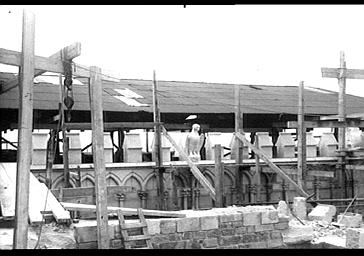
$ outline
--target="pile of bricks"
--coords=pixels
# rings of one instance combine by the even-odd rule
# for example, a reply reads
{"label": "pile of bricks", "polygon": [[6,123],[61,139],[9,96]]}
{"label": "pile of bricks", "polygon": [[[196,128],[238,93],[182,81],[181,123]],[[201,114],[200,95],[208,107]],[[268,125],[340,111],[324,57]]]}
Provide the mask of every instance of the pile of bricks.
{"label": "pile of bricks", "polygon": [[[184,218],[162,219],[147,219],[148,229],[150,234],[153,247],[159,249],[200,249],[207,248],[230,249],[253,248],[278,248],[283,246],[282,232],[288,229],[288,223],[289,219],[286,217],[278,217],[278,211],[272,207],[267,207],[251,206],[249,207],[233,207],[229,211],[224,208],[218,208],[223,210],[196,211]],[[75,239],[79,248],[97,248],[96,226],[79,226],[75,225]],[[111,248],[122,248],[122,242],[119,227],[116,222],[113,223],[109,222],[109,234],[111,242]]]}

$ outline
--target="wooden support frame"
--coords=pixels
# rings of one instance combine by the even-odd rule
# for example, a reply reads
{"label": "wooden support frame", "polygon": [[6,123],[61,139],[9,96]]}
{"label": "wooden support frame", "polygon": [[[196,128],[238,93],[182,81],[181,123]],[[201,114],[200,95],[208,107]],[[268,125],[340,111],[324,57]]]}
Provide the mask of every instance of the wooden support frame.
{"label": "wooden support frame", "polygon": [[[62,59],[70,61],[74,58],[80,56],[81,52],[81,43],[77,42],[76,42],[62,49],[49,57],[48,56],[48,60],[57,60],[57,61]],[[2,85],[0,89],[0,94],[4,93],[18,86],[18,78],[15,78]],[[34,73],[34,77],[41,75],[46,72],[47,72],[48,68],[48,66],[45,70],[40,69],[36,69]],[[11,51],[12,54],[7,58],[9,58],[12,56],[17,56],[17,53]],[[9,54],[10,52],[7,50],[0,49],[0,53],[2,51]],[[44,59],[39,57],[39,61],[40,60],[44,61]],[[4,55],[3,58],[4,58],[8,55]],[[0,63],[1,61],[1,56],[0,58]]]}
{"label": "wooden support frame", "polygon": [[153,91],[152,89],[153,95],[153,120],[155,124],[154,127],[154,149],[156,166],[157,176],[157,191],[159,207],[160,210],[163,210],[164,206],[164,177],[163,179],[164,168],[161,167],[163,161],[162,157],[161,140],[161,135],[160,124],[161,118],[159,109],[158,104],[158,93],[155,70],[154,72],[153,70]]}
{"label": "wooden support frame", "polygon": [[101,69],[97,67],[91,66],[91,75],[89,85],[90,104],[92,127],[92,144],[95,175],[96,203],[97,226],[98,248],[101,249],[108,249],[110,245],[108,230],[107,200],[106,179],[104,153],[103,123],[102,94]]}
{"label": "wooden support frame", "polygon": [[261,159],[268,164],[269,167],[278,174],[281,178],[290,183],[293,185],[295,189],[301,196],[308,197],[309,195],[294,181],[282,170],[276,165],[266,156],[264,152],[263,152],[248,141],[245,137],[243,133],[239,132],[240,133],[234,133],[234,137],[235,136],[239,139],[252,150],[256,154],[258,154]]}
{"label": "wooden support frame", "polygon": [[[334,128],[339,127],[364,127],[364,121],[353,119],[351,120],[347,120],[343,122],[341,121],[326,120],[310,121],[305,121],[304,124],[306,128],[321,128],[330,127]],[[294,121],[288,121],[286,125],[284,125],[288,128],[297,129],[298,125],[298,122]]]}
{"label": "wooden support frame", "polygon": [[300,187],[304,188],[305,186],[305,181],[307,174],[306,175],[307,170],[306,157],[306,131],[304,117],[304,83],[302,80],[299,85],[298,102],[298,124],[297,131],[298,139],[297,166],[297,182]]}
{"label": "wooden support frame", "polygon": [[[238,147],[237,154],[235,171],[236,183],[236,200],[238,204],[242,202],[243,198],[242,183],[242,173],[240,170],[240,164],[242,163],[243,149],[243,145],[241,141],[237,139]],[[240,89],[239,85],[235,85],[234,88],[234,97],[235,119],[235,132],[242,132],[243,126],[243,114],[241,113],[240,94]]]}
{"label": "wooden support frame", "polygon": [[20,97],[19,101],[19,114],[18,118],[19,122],[18,139],[17,167],[16,190],[15,215],[15,223],[13,241],[13,249],[27,249],[28,239],[29,198],[30,170],[31,163],[33,111],[33,89],[34,67],[35,24],[35,18],[34,14],[26,10],[23,11],[22,52],[20,67],[20,84],[21,84],[19,92]]}
{"label": "wooden support frame", "polygon": [[[254,155],[255,161],[255,167],[256,169],[253,177],[254,183],[254,184],[256,187],[254,202],[260,202],[261,200],[261,192],[260,194],[261,186],[261,174],[260,159],[258,154],[256,154]],[[259,138],[255,133],[255,145],[258,149],[259,147]]]}
{"label": "wooden support frame", "polygon": [[216,196],[215,207],[220,207],[218,208],[224,207],[224,183],[223,185],[224,177],[224,167],[222,162],[221,149],[221,145],[217,143],[214,147],[214,151],[215,171],[215,188]]}
{"label": "wooden support frame", "polygon": [[191,172],[204,188],[207,190],[210,195],[212,199],[216,201],[216,194],[215,190],[210,183],[204,176],[200,171],[195,163],[192,162],[186,153],[182,150],[168,133],[164,126],[161,126],[161,130],[164,135],[170,142],[177,151],[183,160],[185,160],[191,169]]}

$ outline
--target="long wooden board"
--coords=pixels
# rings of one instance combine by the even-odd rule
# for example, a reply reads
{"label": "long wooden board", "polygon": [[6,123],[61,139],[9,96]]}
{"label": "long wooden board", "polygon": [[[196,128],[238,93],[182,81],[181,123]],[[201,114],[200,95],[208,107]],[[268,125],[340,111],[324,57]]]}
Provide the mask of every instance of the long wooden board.
{"label": "long wooden board", "polygon": [[239,139],[246,145],[265,162],[269,165],[269,167],[275,171],[281,178],[287,181],[293,185],[295,189],[299,192],[299,194],[305,197],[309,197],[309,194],[307,193],[293,180],[281,169],[271,161],[270,160],[268,156],[262,151],[256,147],[247,140],[244,135],[239,132],[238,132],[233,135],[235,136]]}
{"label": "long wooden board", "polygon": [[[143,209],[143,212],[145,216],[170,217],[179,218],[187,217],[186,216],[186,215],[181,213],[177,213],[172,211],[165,211],[155,210]],[[73,211],[77,211],[96,212],[96,205],[79,204],[71,203],[61,202],[62,205],[65,209]],[[116,207],[108,206],[110,207],[107,207],[108,212],[117,213],[118,210],[122,210],[123,214],[129,216],[137,216],[138,212],[136,208],[132,208]]]}
{"label": "long wooden board", "polygon": [[199,170],[195,163],[193,163],[187,155],[177,144],[173,139],[168,133],[164,126],[161,126],[161,130],[164,135],[170,142],[177,151],[182,159],[186,161],[190,168],[192,173],[195,177],[201,184],[209,193],[212,198],[212,199],[216,201],[216,194],[215,190],[210,183]]}

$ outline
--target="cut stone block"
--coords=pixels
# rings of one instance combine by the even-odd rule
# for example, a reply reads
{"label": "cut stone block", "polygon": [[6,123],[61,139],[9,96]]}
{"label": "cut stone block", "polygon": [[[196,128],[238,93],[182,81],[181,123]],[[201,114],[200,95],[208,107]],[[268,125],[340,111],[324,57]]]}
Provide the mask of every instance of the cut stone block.
{"label": "cut stone block", "polygon": [[[233,136],[230,143],[231,152],[230,159],[234,159],[233,160],[237,159],[238,150],[238,146],[237,139]],[[249,151],[248,146],[243,145],[243,150],[242,159],[248,159],[249,157]],[[248,140],[250,140],[249,138]]]}
{"label": "cut stone block", "polygon": [[261,212],[253,211],[249,212],[244,212],[243,215],[243,225],[246,226],[260,225],[261,223]]}
{"label": "cut stone block", "polygon": [[328,223],[331,223],[334,215],[336,214],[336,207],[332,205],[322,204],[318,204],[308,215],[308,219],[311,220],[315,220],[324,221]]}
{"label": "cut stone block", "polygon": [[32,147],[33,151],[32,156],[32,164],[36,164],[34,165],[41,164],[46,164],[46,153],[47,149],[48,133],[32,133]]}
{"label": "cut stone block", "polygon": [[146,221],[147,223],[148,231],[150,235],[160,234],[160,220],[147,219]]}
{"label": "cut stone block", "polygon": [[297,216],[299,218],[303,220],[307,219],[307,214],[306,199],[303,197],[294,197],[293,203],[293,207],[292,210],[293,214]]}
{"label": "cut stone block", "polygon": [[69,138],[68,160],[69,164],[81,164],[82,162],[81,144],[80,139],[80,134],[78,133],[66,133],[66,137]]}
{"label": "cut stone block", "polygon": [[138,162],[142,162],[142,147],[139,133],[126,133],[125,135],[123,147],[124,158],[124,162],[130,162],[128,163]]}
{"label": "cut stone block", "polygon": [[[161,141],[162,161],[165,162],[171,161],[171,148],[172,146],[168,140],[163,134],[161,137]],[[152,161],[157,161],[155,160],[156,156],[154,155],[156,155],[154,146],[155,141],[155,137],[153,137],[152,146]]]}
{"label": "cut stone block", "polygon": [[199,231],[200,229],[200,218],[198,217],[192,217],[190,218],[182,218],[177,220],[177,232],[195,231]]}
{"label": "cut stone block", "polygon": [[160,223],[160,233],[163,234],[176,233],[176,221],[174,220],[161,220]]}
{"label": "cut stone block", "polygon": [[207,133],[205,146],[206,152],[206,160],[214,160],[214,147],[216,144],[220,144],[222,146],[221,149],[221,154],[222,158],[224,154],[223,143],[224,145],[220,132],[209,132],[211,133]]}
{"label": "cut stone block", "polygon": [[200,218],[201,226],[201,230],[205,230],[218,229],[218,224],[219,224],[218,220],[218,216],[204,216]]}
{"label": "cut stone block", "polygon": [[277,151],[277,157],[280,158],[294,158],[295,156],[295,143],[292,137],[291,133],[285,132],[280,132],[276,143]]}
{"label": "cut stone block", "polygon": [[113,161],[113,147],[111,137],[109,133],[104,133],[104,155],[105,163],[112,163]]}
{"label": "cut stone block", "polygon": [[285,201],[279,201],[277,209],[279,217],[280,216],[285,216],[289,217],[290,215],[290,211],[289,207]]}
{"label": "cut stone block", "polygon": [[364,248],[364,229],[362,228],[348,228],[346,231],[346,248],[355,249],[359,249]]}
{"label": "cut stone block", "polygon": [[314,231],[312,226],[308,225],[303,225],[297,221],[290,221],[288,230],[284,230],[282,233],[283,241],[286,244],[298,244],[304,242],[310,241],[313,239],[314,235]]}
{"label": "cut stone block", "polygon": [[306,132],[306,157],[309,158],[317,157],[317,146],[318,144],[314,138],[312,132]]}
{"label": "cut stone block", "polygon": [[362,214],[352,213],[347,212],[344,216],[343,213],[339,214],[337,218],[338,223],[342,224],[346,227],[354,228],[358,228],[361,226],[362,222]]}
{"label": "cut stone block", "polygon": [[268,132],[256,132],[256,136],[258,137],[258,144],[259,144],[258,148],[262,150],[269,158],[272,158],[272,153],[273,145],[271,137],[270,137]]}
{"label": "cut stone block", "polygon": [[322,134],[322,135],[319,142],[319,150],[320,156],[335,156],[338,145],[338,143],[333,133],[331,132],[326,132]]}

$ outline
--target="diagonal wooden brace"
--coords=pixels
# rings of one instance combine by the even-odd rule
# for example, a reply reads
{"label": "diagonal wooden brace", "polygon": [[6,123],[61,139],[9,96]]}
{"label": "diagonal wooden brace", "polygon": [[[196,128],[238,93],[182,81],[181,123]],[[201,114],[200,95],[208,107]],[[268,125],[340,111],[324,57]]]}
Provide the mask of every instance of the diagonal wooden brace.
{"label": "diagonal wooden brace", "polygon": [[[56,60],[65,60],[70,61],[74,58],[80,56],[81,52],[81,43],[77,42],[76,42],[62,49],[49,57],[48,58],[49,61]],[[18,78],[14,78],[3,85],[1,87],[0,94],[10,90],[18,85],[19,81],[19,79]],[[9,59],[14,58],[18,58],[18,54],[14,51],[15,52],[5,51],[4,49],[4,60],[6,59],[5,57],[5,53],[7,53]],[[36,69],[34,73],[34,77],[41,75],[46,72],[48,71],[46,70],[40,69]],[[4,62],[2,63],[12,64],[16,62],[8,60],[8,62]],[[45,58],[38,57],[38,62],[43,62],[41,61]],[[55,67],[58,64],[54,63]],[[45,64],[49,64],[48,63],[44,61]],[[49,65],[45,65],[46,68]]]}
{"label": "diagonal wooden brace", "polygon": [[205,189],[207,189],[211,197],[215,202],[216,200],[216,194],[215,190],[210,183],[199,170],[195,163],[193,163],[187,155],[177,144],[169,134],[163,125],[161,125],[161,130],[164,135],[170,142],[177,151],[182,158],[182,159],[186,161],[190,168],[192,173]]}
{"label": "diagonal wooden brace", "polygon": [[280,177],[293,185],[295,189],[299,192],[300,195],[305,197],[309,197],[309,194],[307,193],[293,180],[281,169],[271,161],[270,160],[265,154],[265,153],[252,144],[245,138],[244,133],[239,132],[235,132],[234,135],[236,137],[240,140],[246,145],[265,162],[267,163],[269,167],[277,173]]}

